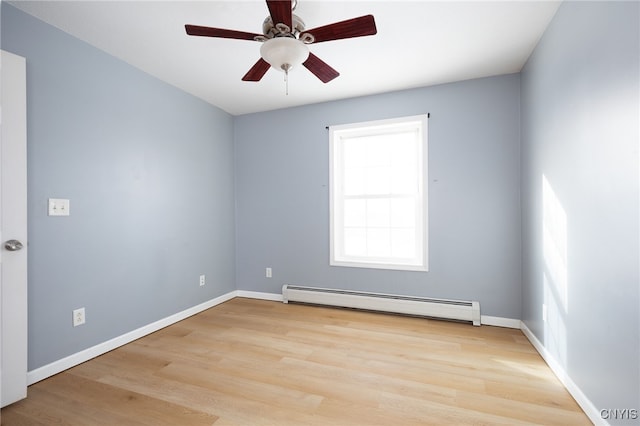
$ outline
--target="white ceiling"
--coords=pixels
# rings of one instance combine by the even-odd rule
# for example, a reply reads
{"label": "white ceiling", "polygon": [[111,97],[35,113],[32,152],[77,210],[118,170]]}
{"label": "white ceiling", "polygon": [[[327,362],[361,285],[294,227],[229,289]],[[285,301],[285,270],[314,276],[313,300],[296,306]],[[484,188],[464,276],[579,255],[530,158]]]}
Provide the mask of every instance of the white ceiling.
{"label": "white ceiling", "polygon": [[9,1],[16,7],[150,74],[235,115],[470,79],[519,72],[559,6],[560,1],[365,1],[299,0],[295,13],[302,18],[308,29],[367,14],[375,15],[378,35],[312,44],[311,51],[342,74],[325,85],[303,67],[291,71],[289,78],[289,95],[285,94],[284,73],[271,69],[260,82],[242,82],[241,78],[259,58],[260,42],[187,36],[184,29],[185,23],[259,33],[268,11],[265,1],[65,1],[50,0],[46,1]]}

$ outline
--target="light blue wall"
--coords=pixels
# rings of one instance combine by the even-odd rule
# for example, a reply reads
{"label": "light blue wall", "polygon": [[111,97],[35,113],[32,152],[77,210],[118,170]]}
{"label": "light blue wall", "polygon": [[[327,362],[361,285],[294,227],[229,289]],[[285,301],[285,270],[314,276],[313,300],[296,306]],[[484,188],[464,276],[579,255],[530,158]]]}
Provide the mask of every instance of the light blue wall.
{"label": "light blue wall", "polygon": [[[26,57],[28,89],[29,370],[36,368],[233,290],[234,286],[234,248],[233,117],[3,3],[2,8],[2,48]],[[71,199],[71,217],[47,217],[48,197]],[[87,324],[76,328],[71,327],[72,309],[86,307]],[[199,287],[199,274],[207,275],[207,285]]]}
{"label": "light blue wall", "polygon": [[[639,226],[639,58],[639,2],[564,2],[522,73],[522,105],[523,317],[526,324],[597,409],[640,409]],[[542,319],[542,304],[547,306],[547,322]],[[543,190],[543,177],[549,183]]]}
{"label": "light blue wall", "polygon": [[[482,314],[520,319],[521,292],[520,282],[519,113],[519,75],[509,75],[263,113],[240,116],[235,118],[237,230],[236,281],[238,289],[280,294],[283,283],[481,301]],[[329,266],[328,125],[420,114],[431,112],[429,123],[429,272],[390,271]],[[265,278],[265,267],[273,267],[273,278]]]}

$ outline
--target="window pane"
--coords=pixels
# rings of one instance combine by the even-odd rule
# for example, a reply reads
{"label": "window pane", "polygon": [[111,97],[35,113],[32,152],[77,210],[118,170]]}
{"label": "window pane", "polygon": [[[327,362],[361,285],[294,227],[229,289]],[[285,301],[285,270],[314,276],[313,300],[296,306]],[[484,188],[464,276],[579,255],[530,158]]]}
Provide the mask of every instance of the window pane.
{"label": "window pane", "polygon": [[390,220],[390,200],[386,199],[370,199],[366,201],[366,225],[369,227],[389,227],[391,223]]}
{"label": "window pane", "polygon": [[367,255],[366,232],[365,228],[345,228],[344,233],[344,254],[347,256],[364,257]]}
{"label": "window pane", "polygon": [[366,181],[366,169],[362,167],[353,167],[349,168],[345,168],[344,173],[344,191],[345,195],[360,195],[365,193]]}
{"label": "window pane", "polygon": [[405,194],[416,193],[418,186],[418,160],[419,150],[415,132],[399,134],[395,141],[391,155],[392,172],[391,191],[394,194]]}
{"label": "window pane", "polygon": [[411,198],[403,198],[401,199],[395,199],[391,200],[390,211],[390,226],[395,227],[414,228],[416,219],[416,210],[415,200]]}
{"label": "window pane", "polygon": [[418,152],[418,145],[415,132],[408,132],[406,133],[402,133],[397,135],[393,142],[393,148],[390,155],[392,165],[397,166],[401,166],[415,162]]}
{"label": "window pane", "polygon": [[348,164],[351,167],[364,167],[365,165],[367,144],[366,143],[366,139],[361,137],[354,138],[340,138],[341,145],[343,152],[343,156],[344,164]]}
{"label": "window pane", "polygon": [[418,189],[418,174],[416,168],[415,160],[414,163],[392,169],[389,188],[389,193],[398,195],[407,194],[415,194]]}
{"label": "window pane", "polygon": [[385,195],[390,193],[391,189],[390,182],[391,184],[391,170],[387,167],[372,167],[367,170],[366,189],[364,193],[371,195]]}
{"label": "window pane", "polygon": [[416,258],[417,256],[416,250],[415,231],[412,229],[393,229],[391,232],[391,237],[392,257],[401,258]]}
{"label": "window pane", "polygon": [[360,227],[364,228],[367,224],[366,217],[366,200],[357,199],[359,200],[345,200],[344,205],[344,227]]}
{"label": "window pane", "polygon": [[369,167],[388,167],[390,164],[390,146],[388,142],[389,139],[385,136],[373,136],[371,137],[363,138],[366,143],[366,165]]}
{"label": "window pane", "polygon": [[384,229],[370,228],[367,231],[367,255],[375,257],[388,257],[391,255],[390,236],[390,232],[388,228]]}

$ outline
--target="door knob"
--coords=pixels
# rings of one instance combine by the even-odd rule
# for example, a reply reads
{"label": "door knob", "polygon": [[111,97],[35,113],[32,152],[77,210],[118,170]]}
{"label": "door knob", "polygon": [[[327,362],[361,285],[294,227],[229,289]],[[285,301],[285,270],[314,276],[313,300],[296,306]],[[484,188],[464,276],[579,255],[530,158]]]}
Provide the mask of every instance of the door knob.
{"label": "door knob", "polygon": [[23,245],[20,241],[16,240],[9,240],[5,242],[4,247],[9,251],[17,251],[22,249]]}

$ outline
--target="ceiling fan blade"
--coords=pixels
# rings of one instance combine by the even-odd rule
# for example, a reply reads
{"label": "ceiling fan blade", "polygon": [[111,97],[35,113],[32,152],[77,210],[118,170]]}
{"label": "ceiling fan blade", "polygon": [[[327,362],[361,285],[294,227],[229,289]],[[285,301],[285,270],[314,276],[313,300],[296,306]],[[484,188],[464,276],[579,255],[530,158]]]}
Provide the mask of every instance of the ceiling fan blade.
{"label": "ceiling fan blade", "polygon": [[292,30],[292,0],[266,0],[267,5],[273,22],[274,26],[279,23],[282,23],[286,25]]}
{"label": "ceiling fan blade", "polygon": [[309,52],[309,58],[302,64],[324,83],[327,83],[340,75],[338,71],[337,71],[313,54]]}
{"label": "ceiling fan blade", "polygon": [[185,24],[186,34],[194,36],[201,36],[232,39],[255,40],[255,37],[263,37],[262,34],[253,33],[224,29],[200,26],[193,25]]}
{"label": "ceiling fan blade", "polygon": [[242,81],[259,81],[266,73],[269,69],[271,67],[269,63],[264,60],[265,59],[260,58],[247,73],[243,76]]}
{"label": "ceiling fan blade", "polygon": [[365,36],[371,35],[375,35],[377,31],[373,15],[366,15],[360,17],[338,22],[331,24],[304,31],[300,36],[301,40],[305,34],[311,34],[314,38],[313,42],[316,43],[327,41]]}

